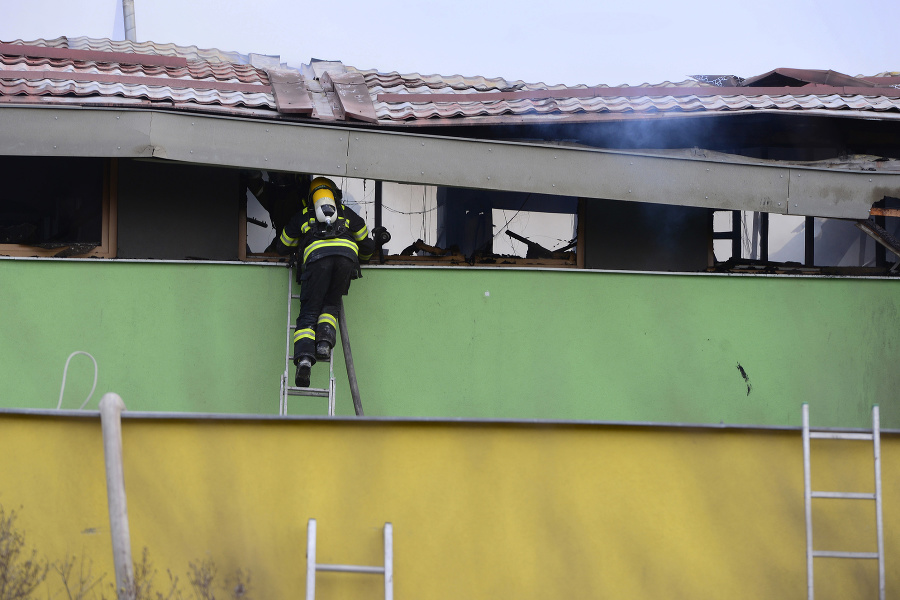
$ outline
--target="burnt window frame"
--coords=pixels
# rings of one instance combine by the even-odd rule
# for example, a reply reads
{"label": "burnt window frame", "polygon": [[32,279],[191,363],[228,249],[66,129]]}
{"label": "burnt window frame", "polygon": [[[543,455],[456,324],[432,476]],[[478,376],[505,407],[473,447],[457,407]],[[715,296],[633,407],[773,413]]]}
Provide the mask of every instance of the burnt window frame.
{"label": "burnt window frame", "polygon": [[65,254],[71,246],[65,246],[58,248],[43,248],[22,244],[0,243],[0,256],[18,257],[71,258],[115,258],[117,253],[117,162],[115,158],[104,158],[103,163],[101,210],[101,244],[84,253],[76,254]]}

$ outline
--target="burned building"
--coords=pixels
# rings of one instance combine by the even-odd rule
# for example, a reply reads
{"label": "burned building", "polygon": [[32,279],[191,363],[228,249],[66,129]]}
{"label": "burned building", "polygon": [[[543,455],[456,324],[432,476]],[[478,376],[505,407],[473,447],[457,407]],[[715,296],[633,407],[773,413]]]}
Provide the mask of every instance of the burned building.
{"label": "burned building", "polygon": [[[39,500],[83,483],[65,440],[90,439],[80,412],[54,437],[53,403],[74,408],[97,387],[125,398],[142,451],[134,485],[145,493],[136,529],[177,554],[185,543],[150,524],[185,518],[148,473],[160,470],[181,487],[210,547],[261,547],[257,566],[284,559],[289,543],[254,501],[256,491],[283,510],[282,483],[310,509],[337,516],[358,497],[372,498],[373,514],[391,510],[424,530],[418,549],[397,555],[411,591],[447,575],[436,560],[468,542],[466,531],[489,531],[451,562],[465,578],[527,597],[569,582],[602,596],[746,594],[757,597],[802,585],[802,515],[793,500],[800,489],[799,405],[809,403],[816,425],[845,429],[872,428],[872,406],[880,405],[888,455],[896,457],[900,378],[891,358],[900,344],[898,257],[900,76],[892,72],[861,76],[783,68],[755,77],[697,75],[692,80],[625,87],[551,86],[499,79],[361,70],[334,60],[288,66],[275,57],[165,44],[76,38],[0,43],[0,391],[2,439],[18,443],[65,475],[43,484],[10,459],[11,480]],[[384,255],[363,269],[344,308],[366,420],[355,420],[349,380],[336,368],[337,420],[317,420],[327,409],[318,399],[284,398],[290,270],[285,259],[266,253],[274,221],[245,185],[250,173],[273,182],[299,174],[330,176],[371,228],[385,224],[394,236]],[[589,560],[574,574],[566,567],[597,553],[630,575],[608,578]],[[304,481],[339,481],[339,502],[320,484],[305,488],[285,474],[296,463]],[[217,478],[182,472],[188,451],[202,457]],[[886,519],[897,532],[896,476],[886,486]],[[542,562],[539,546],[559,550],[547,571],[513,568]],[[698,564],[728,576],[677,579]],[[456,587],[442,578],[434,597],[451,597]],[[278,580],[271,597],[296,588],[294,580]],[[246,537],[223,533],[222,522],[238,523]],[[90,511],[89,499],[76,498],[65,509]],[[369,514],[351,518],[354,527],[372,529]],[[310,458],[341,467],[324,476]],[[250,444],[244,430],[273,436]],[[203,512],[212,500],[224,503],[220,513]],[[96,371],[77,352],[90,352]]]}

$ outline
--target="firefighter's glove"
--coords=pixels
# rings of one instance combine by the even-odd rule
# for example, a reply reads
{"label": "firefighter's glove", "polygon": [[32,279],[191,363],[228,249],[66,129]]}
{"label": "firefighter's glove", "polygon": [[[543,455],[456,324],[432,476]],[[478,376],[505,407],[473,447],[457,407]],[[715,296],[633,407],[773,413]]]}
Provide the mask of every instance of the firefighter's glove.
{"label": "firefighter's glove", "polygon": [[377,246],[382,246],[388,243],[391,239],[391,235],[385,227],[380,226],[373,229],[372,232],[373,238]]}

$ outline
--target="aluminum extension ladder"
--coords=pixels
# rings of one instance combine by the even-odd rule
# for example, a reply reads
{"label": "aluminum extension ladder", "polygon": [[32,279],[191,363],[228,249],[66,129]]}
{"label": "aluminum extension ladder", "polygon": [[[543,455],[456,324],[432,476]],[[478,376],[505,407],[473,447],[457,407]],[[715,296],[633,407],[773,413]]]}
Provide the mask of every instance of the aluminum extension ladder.
{"label": "aluminum extension ladder", "polygon": [[[327,412],[328,416],[335,416],[335,380],[333,364],[334,350],[328,360],[329,366],[329,382],[327,388],[298,387],[293,385],[293,333],[296,328],[292,305],[292,300],[300,298],[300,294],[295,292],[295,267],[291,266],[288,270],[288,289],[286,343],[285,369],[281,379],[280,394],[279,415],[286,416],[288,408],[288,397],[293,396],[322,397],[328,399]],[[317,362],[325,362],[321,360]]]}
{"label": "aluminum extension ladder", "polygon": [[393,600],[393,532],[391,523],[384,523],[384,563],[383,567],[371,566],[328,564],[316,563],[316,519],[309,519],[308,524],[307,557],[307,577],[306,600],[315,600],[315,587],[316,571],[344,572],[383,575],[385,600]]}
{"label": "aluminum extension ladder", "polygon": [[[807,576],[808,600],[814,600],[813,562],[816,557],[863,559],[874,559],[878,561],[879,584],[879,600],[885,600],[885,572],[882,504],[880,429],[879,407],[875,405],[872,409],[872,433],[853,433],[830,431],[811,431],[809,424],[809,407],[805,402],[802,406],[802,419],[804,462],[804,479],[807,549]],[[875,501],[876,510],[877,552],[850,552],[814,550],[812,527],[812,502],[813,498],[831,498]],[[874,457],[875,493],[838,492],[811,491],[810,460],[810,439],[851,440],[873,441]]]}

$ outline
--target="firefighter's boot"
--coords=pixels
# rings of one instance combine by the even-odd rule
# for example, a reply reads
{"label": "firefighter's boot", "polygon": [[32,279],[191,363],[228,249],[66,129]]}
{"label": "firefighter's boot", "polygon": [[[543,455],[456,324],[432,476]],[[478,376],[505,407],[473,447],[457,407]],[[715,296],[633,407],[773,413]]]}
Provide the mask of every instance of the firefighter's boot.
{"label": "firefighter's boot", "polygon": [[312,363],[309,357],[304,356],[299,359],[296,364],[296,368],[295,383],[296,387],[309,387],[310,384],[311,370]]}
{"label": "firefighter's boot", "polygon": [[331,347],[328,343],[323,341],[318,343],[316,347],[316,355],[317,359],[324,360],[330,360],[332,351]]}

